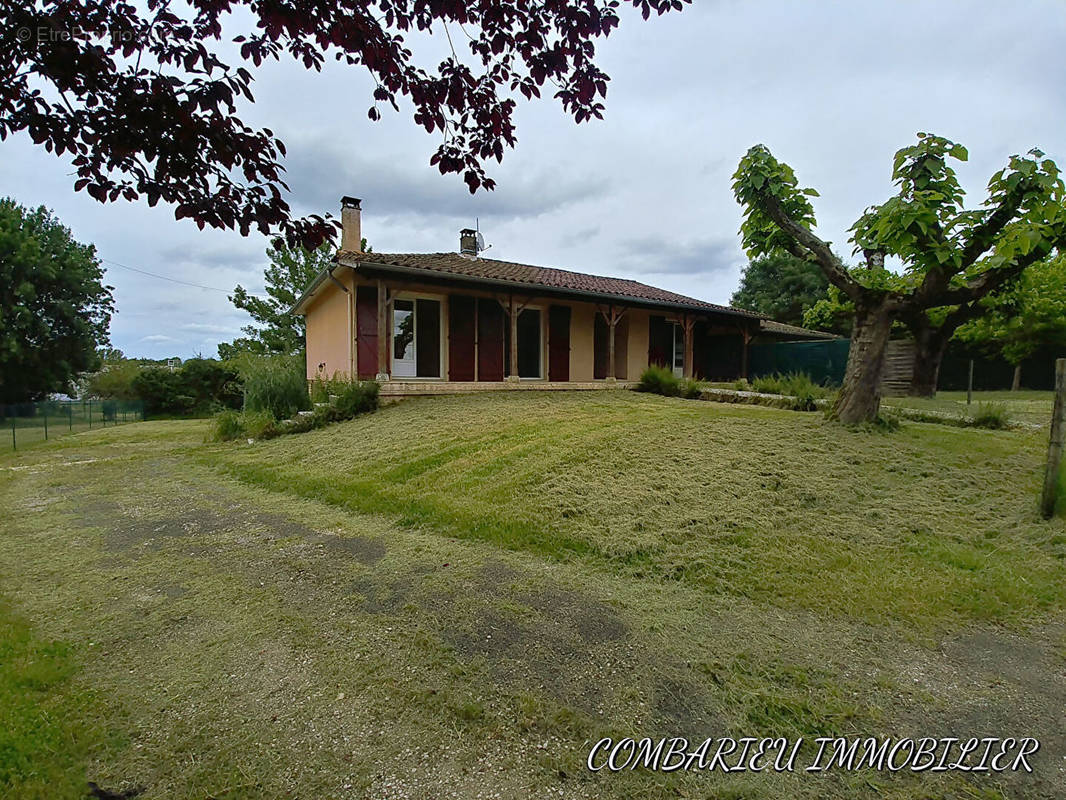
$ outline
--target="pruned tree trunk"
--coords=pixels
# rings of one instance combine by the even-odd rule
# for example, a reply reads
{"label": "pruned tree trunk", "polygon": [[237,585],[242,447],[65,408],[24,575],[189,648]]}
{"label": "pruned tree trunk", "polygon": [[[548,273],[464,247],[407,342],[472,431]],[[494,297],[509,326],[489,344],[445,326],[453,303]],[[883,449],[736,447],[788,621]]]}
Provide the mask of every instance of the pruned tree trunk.
{"label": "pruned tree trunk", "polygon": [[939,371],[949,341],[955,330],[954,326],[949,330],[938,329],[927,326],[913,331],[915,336],[915,350],[911,381],[908,392],[909,396],[924,397],[933,397],[937,390]]}
{"label": "pruned tree trunk", "polygon": [[881,384],[885,353],[894,317],[894,310],[887,307],[887,301],[881,300],[874,306],[857,308],[852,332],[849,356],[842,387],[831,413],[832,417],[844,423],[857,423],[875,420],[878,416],[881,397]]}
{"label": "pruned tree trunk", "polygon": [[1011,391],[1019,391],[1021,387],[1021,383],[1022,367],[1021,362],[1015,365],[1012,382]]}

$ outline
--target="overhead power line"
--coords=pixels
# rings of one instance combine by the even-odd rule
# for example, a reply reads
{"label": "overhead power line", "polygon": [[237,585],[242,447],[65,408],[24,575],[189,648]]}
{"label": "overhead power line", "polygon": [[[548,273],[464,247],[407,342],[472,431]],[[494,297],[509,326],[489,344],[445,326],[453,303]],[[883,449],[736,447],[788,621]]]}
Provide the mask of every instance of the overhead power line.
{"label": "overhead power line", "polygon": [[[223,289],[177,279],[120,263],[109,259],[101,258],[100,260],[108,264],[151,277],[191,287],[231,294],[233,290],[227,289]],[[253,295],[251,296],[261,297],[261,295]]]}

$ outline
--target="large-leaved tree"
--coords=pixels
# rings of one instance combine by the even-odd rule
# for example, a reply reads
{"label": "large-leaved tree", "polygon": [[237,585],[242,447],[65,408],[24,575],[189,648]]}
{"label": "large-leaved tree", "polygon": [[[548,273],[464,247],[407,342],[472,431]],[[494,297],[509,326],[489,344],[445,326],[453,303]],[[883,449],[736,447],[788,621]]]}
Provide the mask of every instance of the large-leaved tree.
{"label": "large-leaved tree", "polygon": [[780,253],[753,259],[744,270],[739,287],[730,300],[731,306],[759,312],[778,322],[800,326],[804,325],[804,312],[824,297],[829,284],[823,272],[814,264],[786,253]]}
{"label": "large-leaved tree", "polygon": [[[270,128],[254,128],[244,121],[252,95],[253,73],[266,62],[285,58],[316,72],[329,60],[367,70],[375,88],[367,101],[369,121],[379,120],[383,109],[411,108],[414,124],[441,139],[430,161],[442,173],[460,173],[471,191],[495,186],[484,167],[516,144],[515,113],[519,100],[539,97],[545,87],[577,123],[602,116],[609,78],[597,64],[595,43],[619,26],[620,0],[519,1],[455,0],[410,3],[388,0],[354,3],[326,0],[259,2],[255,0],[121,3],[98,0],[44,0],[40,2],[0,4],[0,27],[5,33],[0,55],[0,138],[22,131],[49,151],[74,158],[75,186],[101,202],[140,198],[172,205],[178,218],[192,218],[198,225],[285,235],[289,244],[313,249],[336,235],[334,222],[317,216],[291,220],[283,172],[284,144]],[[645,17],[680,9],[690,0],[625,0]],[[429,34],[450,45],[444,58],[430,67],[424,41],[416,53],[412,43]],[[343,96],[332,99],[335,108],[365,101]]]}
{"label": "large-leaved tree", "polygon": [[[964,193],[948,159],[967,160],[964,147],[941,137],[919,133],[917,143],[896,152],[891,174],[898,193],[880,205],[871,206],[852,227],[850,240],[863,259],[863,269],[848,269],[827,242],[814,233],[815,215],[810,198],[818,193],[800,187],[793,169],[776,159],[763,144],[750,148],[734,176],[734,192],[745,213],[741,231],[744,245],[751,258],[783,251],[816,264],[853,308],[851,347],[843,384],[831,413],[842,422],[870,421],[878,417],[885,348],[894,324],[924,325],[937,330],[955,323],[950,314],[976,305],[1066,242],[1066,214],[1063,183],[1055,163],[1038,150],[1010,158],[1007,166],[991,177],[986,200],[975,210],[963,207]],[[885,258],[894,255],[903,266],[897,272],[886,267]]]}
{"label": "large-leaved tree", "polygon": [[45,207],[29,210],[9,198],[0,199],[0,374],[0,405],[40,399],[51,393],[70,391],[76,376],[98,365],[97,349],[108,344],[109,321],[113,310],[112,287],[103,284],[103,271],[93,245],[79,243]]}
{"label": "large-leaved tree", "polygon": [[982,301],[985,308],[982,315],[959,328],[955,339],[979,347],[992,355],[999,356],[1015,366],[1013,389],[1021,388],[1021,363],[1042,348],[1060,348],[1066,355],[1066,255],[1060,255],[1031,266],[1003,292]]}

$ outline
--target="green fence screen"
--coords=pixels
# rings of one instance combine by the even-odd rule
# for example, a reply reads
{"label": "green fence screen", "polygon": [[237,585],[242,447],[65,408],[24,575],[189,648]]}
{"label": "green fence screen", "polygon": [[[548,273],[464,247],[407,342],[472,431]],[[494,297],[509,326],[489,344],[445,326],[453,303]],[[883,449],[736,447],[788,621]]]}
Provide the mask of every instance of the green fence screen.
{"label": "green fence screen", "polygon": [[825,385],[838,385],[842,383],[851,342],[847,338],[819,341],[758,343],[751,345],[749,352],[749,377],[753,378],[776,374],[803,372],[809,375],[815,382]]}

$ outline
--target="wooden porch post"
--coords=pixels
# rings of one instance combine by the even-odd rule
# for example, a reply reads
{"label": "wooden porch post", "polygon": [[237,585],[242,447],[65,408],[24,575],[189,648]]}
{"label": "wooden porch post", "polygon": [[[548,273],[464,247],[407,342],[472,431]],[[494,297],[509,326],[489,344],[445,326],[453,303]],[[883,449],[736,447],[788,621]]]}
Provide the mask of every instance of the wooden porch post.
{"label": "wooden porch post", "polygon": [[743,341],[742,350],[741,373],[740,377],[746,380],[748,378],[749,358],[749,346],[751,337],[750,330],[746,325],[741,328]]}
{"label": "wooden porch post", "polygon": [[611,382],[616,381],[616,328],[628,309],[624,308],[619,309],[611,303],[606,309],[597,305],[597,312],[603,316],[608,326],[608,373],[604,379]]}
{"label": "wooden porch post", "polygon": [[616,381],[616,341],[615,337],[617,321],[613,304],[609,306],[609,314],[607,318],[609,329],[609,363],[607,380],[612,381]]}
{"label": "wooden porch post", "polygon": [[381,381],[389,381],[389,367],[388,356],[389,356],[387,314],[388,305],[385,286],[383,280],[379,279],[376,281],[377,293],[377,327],[378,349],[378,368],[376,380]]}
{"label": "wooden porch post", "polygon": [[519,309],[516,306],[514,295],[510,294],[508,298],[509,307],[508,311],[510,318],[510,360],[508,380],[512,381],[516,381],[520,380],[518,369],[518,362],[517,326]]}
{"label": "wooden porch post", "polygon": [[686,313],[682,319],[682,324],[684,340],[684,349],[683,376],[687,378],[693,377],[693,363],[694,351],[693,334],[695,319]]}

